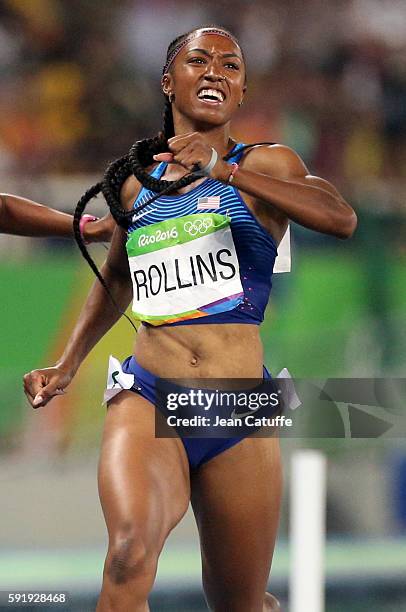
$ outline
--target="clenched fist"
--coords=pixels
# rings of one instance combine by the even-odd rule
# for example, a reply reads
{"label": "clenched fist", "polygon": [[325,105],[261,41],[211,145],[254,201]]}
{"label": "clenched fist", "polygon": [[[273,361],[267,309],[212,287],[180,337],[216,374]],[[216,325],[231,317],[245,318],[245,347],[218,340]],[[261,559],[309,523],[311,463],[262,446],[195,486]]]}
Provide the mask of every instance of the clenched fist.
{"label": "clenched fist", "polygon": [[[178,163],[190,171],[196,170],[196,167],[203,168],[209,164],[214,148],[207,144],[200,133],[194,132],[192,133],[173,137],[168,140],[168,145],[169,151],[167,152],[154,155],[154,160],[159,162]],[[214,179],[226,182],[230,174],[230,165],[223,161],[220,154],[216,163],[210,173],[210,177]]]}
{"label": "clenched fist", "polygon": [[61,395],[65,393],[65,389],[70,383],[72,379],[72,375],[58,367],[51,367],[42,369],[34,370],[27,374],[23,377],[24,391],[27,398],[33,408],[38,408],[44,406],[56,395]]}

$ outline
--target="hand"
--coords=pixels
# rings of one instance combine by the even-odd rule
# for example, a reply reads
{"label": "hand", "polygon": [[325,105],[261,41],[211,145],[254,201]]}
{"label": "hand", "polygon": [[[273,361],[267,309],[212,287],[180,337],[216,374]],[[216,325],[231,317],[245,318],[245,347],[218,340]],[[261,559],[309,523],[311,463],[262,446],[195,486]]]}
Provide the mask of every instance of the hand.
{"label": "hand", "polygon": [[109,213],[99,220],[87,223],[84,227],[84,237],[87,242],[110,242],[113,233],[116,226],[116,224],[111,214]]}
{"label": "hand", "polygon": [[74,376],[57,366],[32,371],[23,377],[24,391],[27,398],[33,408],[38,408],[44,406],[56,395],[61,395],[65,393],[65,389],[70,383]]}
{"label": "hand", "polygon": [[[173,163],[178,163],[190,171],[194,170],[196,165],[202,168],[209,164],[212,154],[212,147],[205,142],[200,133],[195,132],[189,134],[172,137],[168,141],[169,152],[161,153],[153,156],[155,161]],[[230,172],[230,166],[219,157],[214,167],[210,173],[210,177],[222,181],[227,182]]]}

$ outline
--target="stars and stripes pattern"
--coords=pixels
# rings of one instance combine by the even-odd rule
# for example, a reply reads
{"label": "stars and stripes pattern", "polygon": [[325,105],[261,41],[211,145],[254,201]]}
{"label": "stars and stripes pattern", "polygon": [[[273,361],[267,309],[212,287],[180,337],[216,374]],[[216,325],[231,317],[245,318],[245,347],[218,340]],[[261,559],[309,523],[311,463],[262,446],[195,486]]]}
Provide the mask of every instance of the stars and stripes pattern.
{"label": "stars and stripes pattern", "polygon": [[218,194],[217,196],[201,197],[198,198],[197,203],[197,210],[216,209],[220,208],[220,197]]}

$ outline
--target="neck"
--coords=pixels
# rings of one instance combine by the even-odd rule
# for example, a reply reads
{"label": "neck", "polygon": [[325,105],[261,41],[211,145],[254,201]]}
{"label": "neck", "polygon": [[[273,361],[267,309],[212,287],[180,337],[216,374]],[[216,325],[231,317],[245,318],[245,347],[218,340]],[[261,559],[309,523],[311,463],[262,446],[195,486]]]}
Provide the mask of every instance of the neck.
{"label": "neck", "polygon": [[221,157],[225,156],[234,143],[230,136],[230,122],[224,125],[218,126],[214,126],[206,124],[199,124],[193,123],[186,117],[177,116],[174,112],[174,131],[176,136],[193,132],[197,132],[200,133],[204,141],[210,146],[215,148],[218,153]]}

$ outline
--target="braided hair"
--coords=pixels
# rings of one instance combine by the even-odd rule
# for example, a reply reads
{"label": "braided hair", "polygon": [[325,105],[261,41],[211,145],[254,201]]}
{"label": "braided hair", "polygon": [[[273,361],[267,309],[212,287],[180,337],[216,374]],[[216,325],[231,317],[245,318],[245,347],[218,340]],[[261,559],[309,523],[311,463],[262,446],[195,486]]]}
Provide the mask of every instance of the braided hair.
{"label": "braided hair", "polygon": [[[197,172],[188,173],[176,181],[159,180],[147,173],[146,169],[154,163],[153,155],[168,151],[168,140],[175,135],[171,101],[164,93],[165,101],[162,122],[162,130],[154,137],[136,141],[132,146],[127,154],[109,164],[104,174],[103,180],[90,187],[78,202],[74,212],[73,225],[75,239],[83,256],[110,297],[113,303],[120,312],[126,316],[120,309],[87,249],[80,231],[80,220],[89,201],[101,192],[104,197],[112,215],[118,225],[127,230],[132,222],[132,217],[161,195],[176,191],[196,181],[202,175]],[[120,191],[127,178],[133,174],[146,189],[156,194],[132,211],[126,211],[122,206],[120,200]],[[167,72],[180,49],[195,35],[203,28],[199,28],[183,34],[174,39],[168,47],[163,73]],[[211,25],[202,29],[210,33],[223,35],[238,43],[235,37],[225,28]],[[234,154],[230,151],[222,160],[226,161]],[[132,321],[128,319],[132,326],[136,329]],[[247,148],[255,145],[247,145]]]}

